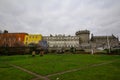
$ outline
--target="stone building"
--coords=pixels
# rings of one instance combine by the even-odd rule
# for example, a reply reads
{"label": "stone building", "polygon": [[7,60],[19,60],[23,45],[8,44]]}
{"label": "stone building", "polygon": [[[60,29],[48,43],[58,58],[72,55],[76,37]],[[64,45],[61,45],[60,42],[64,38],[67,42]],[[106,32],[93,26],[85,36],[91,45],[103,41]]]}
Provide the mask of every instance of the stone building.
{"label": "stone building", "polygon": [[98,48],[104,49],[108,48],[112,48],[119,45],[119,39],[113,35],[109,36],[93,36],[93,35],[92,33],[91,40],[91,46],[97,49]]}
{"label": "stone building", "polygon": [[53,48],[58,49],[60,48],[69,49],[72,47],[76,48],[77,49],[82,49],[89,50],[87,49],[91,50],[91,48],[97,49],[100,48],[105,49],[109,47],[111,48],[116,46],[119,45],[119,41],[118,38],[113,35],[109,36],[94,36],[92,35],[90,40],[90,31],[88,30],[79,30],[81,31],[77,31],[75,34],[75,36],[69,36],[61,35],[61,34],[53,36],[54,35],[47,36],[43,36],[43,39],[46,40],[49,46],[49,48]]}
{"label": "stone building", "polygon": [[78,31],[75,33],[77,37],[78,36],[80,39],[80,43],[89,43],[90,37],[89,38],[90,32],[89,30],[81,30],[79,31]]}
{"label": "stone building", "polygon": [[68,35],[70,36],[61,35],[61,34],[53,36],[53,35],[48,36],[44,36],[43,39],[47,41],[49,46],[49,48],[62,48],[71,49],[69,48],[73,47],[77,49],[82,49],[89,48],[90,47],[89,42],[90,38],[89,37],[90,31],[86,30],[79,30],[81,31],[77,31],[75,34],[75,36],[72,36]]}
{"label": "stone building", "polygon": [[89,40],[90,42],[90,31],[88,30],[81,30],[79,31],[78,31],[75,33],[78,38],[79,36],[79,43],[80,49],[85,49],[90,47]]}

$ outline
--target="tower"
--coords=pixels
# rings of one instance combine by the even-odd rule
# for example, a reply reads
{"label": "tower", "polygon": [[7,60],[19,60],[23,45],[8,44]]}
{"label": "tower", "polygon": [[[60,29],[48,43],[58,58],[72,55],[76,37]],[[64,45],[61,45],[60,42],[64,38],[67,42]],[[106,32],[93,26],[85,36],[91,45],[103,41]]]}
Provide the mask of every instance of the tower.
{"label": "tower", "polygon": [[79,37],[79,42],[82,43],[89,43],[89,39],[90,31],[88,30],[82,30],[78,31],[74,34],[77,34],[75,35]]}

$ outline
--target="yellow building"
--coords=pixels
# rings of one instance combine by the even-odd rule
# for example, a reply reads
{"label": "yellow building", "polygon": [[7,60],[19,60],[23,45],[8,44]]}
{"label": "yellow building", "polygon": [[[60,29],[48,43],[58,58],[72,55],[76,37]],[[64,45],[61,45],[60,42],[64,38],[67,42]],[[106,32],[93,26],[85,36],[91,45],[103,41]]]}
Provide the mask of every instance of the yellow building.
{"label": "yellow building", "polygon": [[41,39],[42,41],[42,35],[40,34],[29,34],[27,35],[26,35],[24,40],[24,44],[27,45],[31,43],[38,43]]}

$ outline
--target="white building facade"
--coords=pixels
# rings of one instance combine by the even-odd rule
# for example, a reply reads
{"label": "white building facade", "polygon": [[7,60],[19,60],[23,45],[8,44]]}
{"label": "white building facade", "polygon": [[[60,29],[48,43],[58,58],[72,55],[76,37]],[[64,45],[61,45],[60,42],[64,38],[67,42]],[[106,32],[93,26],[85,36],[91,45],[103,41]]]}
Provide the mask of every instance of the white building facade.
{"label": "white building facade", "polygon": [[56,35],[54,36],[44,36],[43,39],[46,40],[50,48],[69,48],[73,47],[78,48],[79,46],[79,37],[75,36],[70,36],[60,35]]}

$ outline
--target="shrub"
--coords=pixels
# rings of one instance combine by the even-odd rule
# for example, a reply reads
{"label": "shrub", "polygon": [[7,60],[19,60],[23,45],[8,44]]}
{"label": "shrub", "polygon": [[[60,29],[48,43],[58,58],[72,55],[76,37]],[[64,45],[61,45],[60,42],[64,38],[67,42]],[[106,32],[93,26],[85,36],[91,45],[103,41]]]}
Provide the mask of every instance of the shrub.
{"label": "shrub", "polygon": [[111,54],[116,54],[120,55],[120,49],[113,49],[112,51],[111,49]]}

